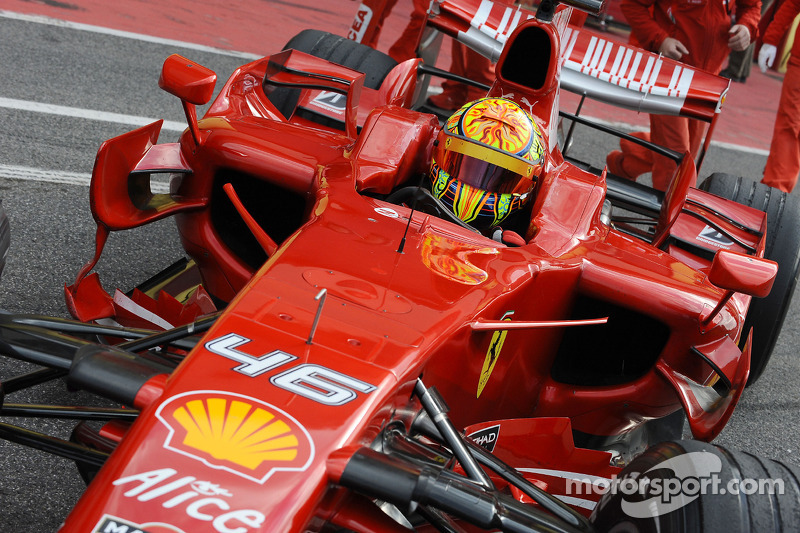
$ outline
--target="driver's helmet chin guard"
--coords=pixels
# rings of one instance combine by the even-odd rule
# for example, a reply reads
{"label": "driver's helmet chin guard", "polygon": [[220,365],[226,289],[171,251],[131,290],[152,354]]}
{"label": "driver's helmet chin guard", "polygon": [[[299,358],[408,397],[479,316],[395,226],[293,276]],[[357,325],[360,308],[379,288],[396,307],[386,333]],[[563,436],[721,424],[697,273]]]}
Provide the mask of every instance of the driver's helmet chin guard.
{"label": "driver's helmet chin guard", "polygon": [[515,102],[504,98],[486,97],[466,104],[448,119],[438,136],[431,169],[432,191],[458,218],[480,230],[489,229],[499,225],[511,214],[521,210],[530,202],[544,162],[544,138],[532,117]]}

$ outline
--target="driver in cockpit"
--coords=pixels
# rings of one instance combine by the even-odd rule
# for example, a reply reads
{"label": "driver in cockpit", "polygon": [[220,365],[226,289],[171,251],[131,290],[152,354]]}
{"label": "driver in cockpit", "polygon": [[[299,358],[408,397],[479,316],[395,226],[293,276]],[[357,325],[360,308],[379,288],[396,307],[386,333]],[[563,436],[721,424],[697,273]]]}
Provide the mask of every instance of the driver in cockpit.
{"label": "driver in cockpit", "polygon": [[524,236],[530,221],[530,211],[538,180],[542,172],[545,142],[538,127],[529,114],[513,101],[504,98],[486,97],[466,104],[449,118],[440,132],[434,150],[431,168],[432,194],[461,220],[488,236],[500,241],[503,229],[510,229]]}

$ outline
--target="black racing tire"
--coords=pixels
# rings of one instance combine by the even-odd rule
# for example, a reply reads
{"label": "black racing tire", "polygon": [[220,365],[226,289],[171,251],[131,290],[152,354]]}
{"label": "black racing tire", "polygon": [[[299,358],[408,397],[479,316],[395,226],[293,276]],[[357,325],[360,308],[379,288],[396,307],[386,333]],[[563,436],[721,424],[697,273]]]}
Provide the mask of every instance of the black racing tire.
{"label": "black racing tire", "polygon": [[[777,461],[762,459],[748,453],[730,450],[699,441],[686,440],[662,443],[650,448],[625,467],[618,477],[617,490],[606,492],[594,511],[591,519],[598,532],[691,532],[713,533],[777,531],[800,531],[800,469]],[[658,497],[656,491],[632,494],[634,490],[647,484],[643,477],[649,478],[651,490],[655,485],[652,480],[659,479],[662,487],[683,487],[689,490],[687,500]],[[713,472],[713,475],[701,474],[704,470]],[[669,459],[672,464],[661,464]]]}
{"label": "black racing tire", "polygon": [[752,298],[745,322],[743,340],[747,331],[753,328],[753,344],[751,356],[751,366],[748,385],[754,384],[764,371],[772,353],[791,302],[800,272],[800,198],[750,179],[722,173],[713,173],[698,188],[713,194],[767,212],[767,241],[765,247],[765,257],[778,263],[779,270],[771,292],[766,298]]}
{"label": "black racing tire", "polygon": [[2,205],[2,200],[0,200],[0,275],[1,275],[5,266],[8,251],[10,247],[10,225],[6,214]]}
{"label": "black racing tire", "polygon": [[[320,30],[307,29],[302,31],[288,41],[283,50],[294,49],[338,64],[365,74],[364,86],[371,89],[378,89],[388,73],[397,65],[396,61],[386,54],[370,47],[343,37]],[[300,93],[300,89],[277,88],[268,94],[270,101],[287,117],[293,111]],[[332,124],[322,124],[328,126]]]}
{"label": "black racing tire", "polygon": [[320,30],[307,29],[302,31],[288,41],[283,50],[292,48],[352,69],[365,74],[365,88],[378,89],[386,75],[397,65],[396,61],[386,54],[355,41]]}

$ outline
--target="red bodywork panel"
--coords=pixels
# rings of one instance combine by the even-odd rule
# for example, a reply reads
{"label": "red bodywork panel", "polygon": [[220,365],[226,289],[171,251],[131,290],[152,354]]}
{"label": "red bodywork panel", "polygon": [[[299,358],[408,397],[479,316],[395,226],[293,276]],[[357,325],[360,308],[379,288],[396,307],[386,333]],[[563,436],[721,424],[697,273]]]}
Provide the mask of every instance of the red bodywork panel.
{"label": "red bodywork panel", "polygon": [[[686,187],[682,178],[665,202],[655,231],[659,246],[616,230],[602,220],[607,178],[567,164],[552,141],[522,246],[510,246],[392,199],[399,186],[416,184],[427,170],[438,125],[436,117],[407,109],[415,90],[416,62],[399,64],[378,91],[362,87],[360,73],[291,51],[245,65],[232,75],[198,126],[198,137],[187,130],[177,144],[156,145],[159,122],[106,142],[100,151],[92,183],[92,208],[99,228],[97,257],[108,232],[174,215],[184,247],[199,268],[205,290],[226,309],[174,373],[142,390],[140,415],[64,524],[63,531],[91,531],[110,516],[135,524],[185,531],[297,531],[329,521],[348,527],[361,500],[335,487],[338,459],[354,448],[371,445],[388,421],[418,407],[410,397],[417,377],[437,388],[452,407],[452,422],[473,433],[499,423],[498,456],[556,494],[564,494],[560,470],[610,478],[609,454],[573,448],[571,431],[611,437],[684,408],[696,438],[713,439],[730,415],[748,375],[749,351],[737,346],[750,296],[735,294],[705,323],[727,292],[707,281],[714,250],[721,248],[763,256],[764,213]],[[554,44],[539,86],[531,88],[503,70],[510,48],[501,57],[492,93],[526,101],[546,133],[555,117],[561,64]],[[120,317],[121,300],[106,298],[96,277],[84,278],[98,260],[96,256],[67,290],[73,312],[82,318]],[[315,108],[323,108],[318,77],[309,81],[302,72],[335,77],[348,98],[341,130],[314,123]],[[637,351],[624,344],[632,329],[647,324],[663,338],[637,370],[614,369],[616,351]],[[286,117],[268,98],[264,80],[269,68],[293,67],[269,76],[300,91],[296,110]],[[267,255],[248,233],[222,187],[229,184],[278,249]],[[130,184],[150,173],[171,174],[171,193],[138,195]],[[552,25],[531,21],[517,32],[536,31],[557,45],[570,13],[560,12]],[[727,396],[714,405],[701,400],[719,378],[717,367],[732,384]],[[607,377],[603,384],[573,371],[569,361],[582,361]],[[736,238],[736,242],[710,238],[704,220],[712,220]],[[363,520],[376,530],[395,530],[384,515],[364,513]],[[181,322],[208,312],[207,299],[196,297]],[[509,319],[519,327],[486,330],[473,325]],[[588,515],[592,501],[574,504]]]}

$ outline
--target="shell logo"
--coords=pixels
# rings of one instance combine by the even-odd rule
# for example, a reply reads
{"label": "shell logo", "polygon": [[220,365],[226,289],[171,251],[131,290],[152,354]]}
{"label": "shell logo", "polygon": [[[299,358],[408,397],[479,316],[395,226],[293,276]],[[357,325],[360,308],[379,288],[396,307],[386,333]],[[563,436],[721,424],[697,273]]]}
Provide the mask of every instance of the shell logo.
{"label": "shell logo", "polygon": [[304,471],[311,463],[314,453],[314,446],[306,429],[287,413],[272,405],[250,397],[222,391],[194,391],[171,397],[158,408],[156,416],[170,431],[163,447],[202,462],[211,468],[224,470],[260,483],[264,483],[275,471]]}

